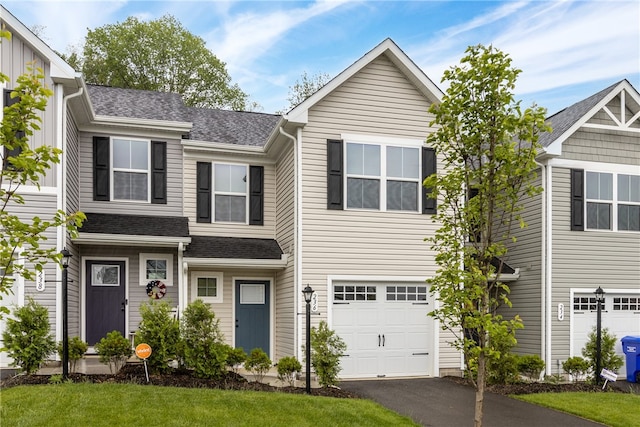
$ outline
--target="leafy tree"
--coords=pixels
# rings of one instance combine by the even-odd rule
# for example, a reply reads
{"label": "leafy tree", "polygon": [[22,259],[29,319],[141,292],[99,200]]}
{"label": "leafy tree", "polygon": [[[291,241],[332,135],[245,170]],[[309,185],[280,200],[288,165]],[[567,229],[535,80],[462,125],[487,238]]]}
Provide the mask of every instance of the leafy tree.
{"label": "leafy tree", "polygon": [[322,73],[317,73],[311,76],[309,76],[305,70],[298,81],[296,81],[294,85],[289,87],[287,99],[289,106],[277,113],[284,113],[298,105],[309,97],[331,80],[330,74]]}
{"label": "leafy tree", "polygon": [[430,314],[456,335],[453,345],[463,351],[468,364],[473,360],[477,362],[475,425],[482,426],[483,402],[489,361],[502,358],[500,341],[515,342],[515,330],[523,326],[520,318],[505,319],[495,311],[502,304],[510,305],[507,285],[500,282],[500,260],[507,252],[507,242],[512,242],[512,223],[526,226],[519,215],[522,199],[539,193],[541,189],[534,185],[538,135],[550,129],[544,124],[545,109],[534,106],[523,111],[512,95],[516,79],[521,71],[512,67],[510,57],[496,48],[479,45],[469,47],[460,64],[445,71],[443,79],[449,82],[449,87],[440,104],[433,104],[429,110],[435,117],[431,123],[437,130],[427,138],[427,143],[436,149],[443,166],[441,172],[425,179],[425,186],[432,189],[431,197],[437,197],[442,207],[433,219],[441,225],[430,241],[435,252],[438,270],[431,282],[431,290],[440,296],[441,306]]}
{"label": "leafy tree", "polygon": [[[44,74],[41,68],[33,68],[33,63],[28,63],[26,73],[18,77],[11,93],[9,105],[4,105],[0,135],[0,159],[2,163],[0,174],[0,297],[11,292],[14,275],[20,276],[27,280],[33,280],[37,271],[42,271],[44,265],[49,261],[59,262],[61,256],[55,247],[44,247],[43,242],[47,240],[46,231],[50,229],[65,225],[71,236],[75,236],[85,216],[79,212],[68,215],[59,209],[52,218],[46,219],[36,216],[27,221],[16,214],[16,207],[26,204],[19,192],[20,187],[27,184],[40,188],[40,180],[52,166],[60,161],[61,150],[47,145],[31,148],[28,142],[29,138],[40,128],[41,118],[40,114],[45,110],[48,98],[54,93],[43,84]],[[0,29],[0,39],[10,39],[11,33]],[[7,75],[0,73],[0,83],[10,83]],[[0,316],[10,313],[4,305],[0,305]]]}
{"label": "leafy tree", "polygon": [[232,84],[224,62],[220,61],[207,47],[203,39],[187,31],[177,19],[169,14],[158,19],[146,22],[130,17],[120,23],[110,24],[88,31],[85,41],[83,58],[81,60],[84,77],[88,83],[127,88],[179,93],[187,106],[240,110],[245,109],[248,96],[236,84]]}

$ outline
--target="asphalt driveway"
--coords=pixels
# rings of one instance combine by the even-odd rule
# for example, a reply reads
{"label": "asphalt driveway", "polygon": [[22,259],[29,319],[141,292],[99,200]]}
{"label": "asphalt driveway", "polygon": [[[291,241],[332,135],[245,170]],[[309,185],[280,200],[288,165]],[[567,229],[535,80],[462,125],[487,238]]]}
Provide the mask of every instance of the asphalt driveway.
{"label": "asphalt driveway", "polygon": [[[473,426],[475,393],[474,389],[443,378],[418,378],[416,379],[394,379],[347,381],[339,383],[341,388],[374,401],[398,413],[412,418],[415,422],[424,426],[443,427]],[[483,425],[490,427],[550,427],[554,426],[571,427],[603,426],[602,425],[585,419],[492,393],[485,393]]]}

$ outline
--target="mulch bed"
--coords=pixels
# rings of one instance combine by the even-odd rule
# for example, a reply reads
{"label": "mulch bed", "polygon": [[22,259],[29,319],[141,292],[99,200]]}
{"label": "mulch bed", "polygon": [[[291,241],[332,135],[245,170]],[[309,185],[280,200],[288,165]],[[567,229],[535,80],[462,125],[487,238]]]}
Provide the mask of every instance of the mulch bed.
{"label": "mulch bed", "polygon": [[[307,394],[304,387],[277,387],[253,381],[249,381],[240,375],[230,371],[221,379],[205,379],[194,377],[190,371],[175,369],[163,374],[150,374],[148,384],[146,378],[143,364],[128,363],[116,374],[69,374],[69,379],[75,382],[104,383],[121,383],[192,388],[208,388],[226,390],[244,390],[268,392],[280,392],[298,394]],[[20,385],[49,384],[51,375],[24,375],[20,374],[0,382],[0,388],[5,388]],[[341,398],[359,398],[359,396],[335,387],[311,388],[311,395]]]}
{"label": "mulch bed", "polygon": [[[486,391],[497,394],[504,395],[517,395],[539,393],[581,392],[624,392],[624,390],[608,385],[604,391],[601,386],[586,382],[557,383],[535,382],[521,382],[523,383],[505,384],[495,384],[487,386]],[[447,379],[462,385],[472,386],[471,382],[465,378],[455,377],[444,377]]]}

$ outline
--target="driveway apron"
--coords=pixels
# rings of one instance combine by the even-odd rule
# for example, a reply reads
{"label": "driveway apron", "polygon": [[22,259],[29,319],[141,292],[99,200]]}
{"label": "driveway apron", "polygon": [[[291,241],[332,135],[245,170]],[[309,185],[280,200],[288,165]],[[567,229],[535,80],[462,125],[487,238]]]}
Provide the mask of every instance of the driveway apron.
{"label": "driveway apron", "polygon": [[[365,398],[372,400],[402,415],[407,416],[423,426],[444,427],[473,426],[474,415],[475,389],[441,378],[419,378],[417,379],[394,379],[347,381],[339,383],[341,388]],[[490,427],[550,427],[554,426],[571,427],[603,426],[602,425],[579,417],[524,402],[504,396],[485,392],[483,425]]]}

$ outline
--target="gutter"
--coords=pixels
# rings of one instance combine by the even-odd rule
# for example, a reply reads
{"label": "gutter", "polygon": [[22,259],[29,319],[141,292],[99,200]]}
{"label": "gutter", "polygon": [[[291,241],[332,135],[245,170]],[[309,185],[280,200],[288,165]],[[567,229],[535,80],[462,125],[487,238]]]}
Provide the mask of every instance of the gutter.
{"label": "gutter", "polygon": [[110,234],[94,233],[79,233],[77,238],[72,239],[72,242],[80,245],[85,244],[117,245],[134,246],[145,246],[165,247],[170,248],[191,243],[191,237],[146,236],[140,235]]}

